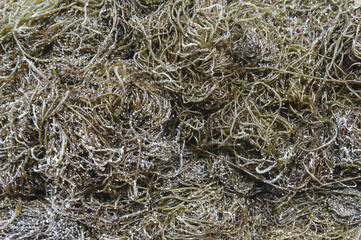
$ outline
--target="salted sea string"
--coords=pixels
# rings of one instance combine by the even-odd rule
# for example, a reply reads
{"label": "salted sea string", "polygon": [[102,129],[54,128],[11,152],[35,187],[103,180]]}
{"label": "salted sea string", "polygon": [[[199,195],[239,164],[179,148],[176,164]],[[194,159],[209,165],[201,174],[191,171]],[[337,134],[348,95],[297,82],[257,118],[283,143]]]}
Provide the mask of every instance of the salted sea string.
{"label": "salted sea string", "polygon": [[361,67],[361,49],[360,8],[358,1],[330,0],[317,3],[307,0],[268,1],[212,0],[50,0],[2,0],[0,7],[0,238],[15,239],[50,238],[55,239],[358,239],[361,235]]}

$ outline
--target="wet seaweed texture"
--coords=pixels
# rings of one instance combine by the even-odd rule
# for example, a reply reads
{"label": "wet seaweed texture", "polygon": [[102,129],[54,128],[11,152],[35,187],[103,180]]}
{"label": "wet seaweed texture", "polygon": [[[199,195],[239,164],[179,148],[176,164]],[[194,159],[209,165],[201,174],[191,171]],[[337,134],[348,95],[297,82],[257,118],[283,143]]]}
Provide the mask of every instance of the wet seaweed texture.
{"label": "wet seaweed texture", "polygon": [[0,238],[9,239],[360,239],[361,232],[361,5],[359,0],[275,0],[199,0],[1,0],[0,8]]}

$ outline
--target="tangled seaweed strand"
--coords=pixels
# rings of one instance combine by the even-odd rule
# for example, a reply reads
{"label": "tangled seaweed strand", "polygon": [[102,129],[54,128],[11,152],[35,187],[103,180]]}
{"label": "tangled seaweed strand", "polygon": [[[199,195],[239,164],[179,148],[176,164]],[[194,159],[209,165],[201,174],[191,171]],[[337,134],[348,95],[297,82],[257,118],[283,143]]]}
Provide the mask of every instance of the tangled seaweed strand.
{"label": "tangled seaweed strand", "polygon": [[9,239],[342,239],[359,239],[361,235],[361,109],[360,69],[361,53],[360,5],[358,1],[327,0],[318,2],[307,0],[267,1],[185,0],[39,0],[25,1],[2,0],[0,7],[0,238]]}

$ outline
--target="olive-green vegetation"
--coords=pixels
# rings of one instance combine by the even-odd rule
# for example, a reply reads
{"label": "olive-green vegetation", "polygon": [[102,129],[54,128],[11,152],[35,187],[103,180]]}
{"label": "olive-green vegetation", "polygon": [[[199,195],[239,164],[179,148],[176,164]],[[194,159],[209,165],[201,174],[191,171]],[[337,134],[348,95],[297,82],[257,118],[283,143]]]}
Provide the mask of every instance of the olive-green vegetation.
{"label": "olive-green vegetation", "polygon": [[13,239],[358,239],[361,235],[361,1],[335,0],[315,1],[309,0],[72,0],[0,0],[0,238]]}

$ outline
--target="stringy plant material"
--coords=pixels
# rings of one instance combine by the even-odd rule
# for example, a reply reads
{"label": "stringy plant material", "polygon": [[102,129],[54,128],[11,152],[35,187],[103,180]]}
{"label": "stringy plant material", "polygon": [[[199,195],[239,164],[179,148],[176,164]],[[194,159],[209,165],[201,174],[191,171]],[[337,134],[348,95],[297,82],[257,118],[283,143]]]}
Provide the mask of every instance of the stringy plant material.
{"label": "stringy plant material", "polygon": [[306,0],[271,1],[181,0],[1,0],[0,8],[0,238],[9,239],[319,239],[360,239],[361,233],[361,11],[359,1],[337,0],[316,1]]}

